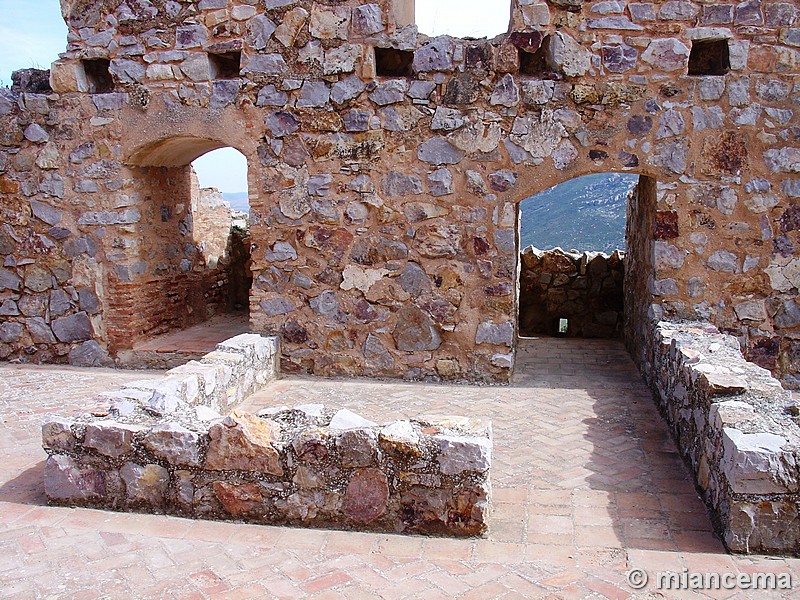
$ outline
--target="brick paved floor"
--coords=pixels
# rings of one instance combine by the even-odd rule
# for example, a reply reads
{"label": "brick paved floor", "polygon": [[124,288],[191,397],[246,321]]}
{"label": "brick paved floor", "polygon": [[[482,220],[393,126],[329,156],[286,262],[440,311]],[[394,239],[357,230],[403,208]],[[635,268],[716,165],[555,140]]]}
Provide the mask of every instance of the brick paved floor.
{"label": "brick paved floor", "polygon": [[712,534],[709,520],[648,393],[620,343],[547,339],[522,342],[523,362],[511,387],[446,386],[285,378],[251,401],[251,407],[313,401],[349,408],[376,420],[429,413],[472,414],[493,419],[495,439],[494,490],[495,507],[488,539],[457,540],[255,526],[45,506],[41,481],[44,454],[39,447],[39,424],[44,413],[86,409],[92,393],[141,377],[141,373],[0,364],[0,598],[385,598],[683,598],[800,598],[799,592],[658,592],[652,586],[635,593],[624,580],[630,568],[701,572],[792,572],[800,583],[800,560],[762,557],[731,557]]}
{"label": "brick paved floor", "polygon": [[134,352],[169,353],[180,353],[192,355],[202,355],[212,351],[218,343],[242,333],[249,332],[249,320],[246,311],[236,313],[225,313],[215,316],[204,322],[186,329],[169,332],[137,343],[134,347]]}

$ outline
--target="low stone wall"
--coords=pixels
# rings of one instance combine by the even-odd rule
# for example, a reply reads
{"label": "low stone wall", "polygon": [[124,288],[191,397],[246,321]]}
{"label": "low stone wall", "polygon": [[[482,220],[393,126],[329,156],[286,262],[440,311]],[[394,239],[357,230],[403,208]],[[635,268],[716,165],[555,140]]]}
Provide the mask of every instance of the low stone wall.
{"label": "low stone wall", "polygon": [[529,246],[521,252],[519,319],[520,334],[524,336],[551,335],[555,332],[560,318],[567,318],[569,322],[567,337],[616,338],[622,336],[624,296],[623,291],[624,267],[624,252],[616,251],[609,255],[597,252],[571,253],[558,248],[545,251]]}
{"label": "low stone wall", "polygon": [[680,324],[661,322],[656,327],[656,343],[643,372],[656,392],[683,455],[691,466],[698,485],[727,546],[734,552],[800,553],[800,427],[791,397],[768,371],[743,359],[738,341],[707,324],[696,323]]}
{"label": "low stone wall", "polygon": [[198,518],[410,533],[419,532],[460,536],[481,534],[486,531],[490,502],[489,472],[492,449],[491,425],[462,417],[433,417],[397,421],[380,426],[344,409],[335,412],[320,405],[267,408],[257,415],[234,411],[221,416],[276,376],[277,339],[245,334],[222,344],[202,360],[169,371],[163,379],[131,385],[103,397],[111,403],[107,416],[85,415],[69,419],[51,417],[43,424],[43,445],[49,456],[45,469],[45,490],[50,503],[183,515]]}

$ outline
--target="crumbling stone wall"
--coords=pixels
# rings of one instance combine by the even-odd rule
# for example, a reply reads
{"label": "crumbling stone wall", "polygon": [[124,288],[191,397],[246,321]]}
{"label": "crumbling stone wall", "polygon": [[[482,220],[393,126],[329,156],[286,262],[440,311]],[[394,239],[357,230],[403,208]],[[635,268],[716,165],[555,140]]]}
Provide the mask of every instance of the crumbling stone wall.
{"label": "crumbling stone wall", "polygon": [[[216,147],[233,146],[247,156],[252,197],[253,286],[250,298],[251,328],[282,335],[283,366],[287,371],[502,381],[512,372],[515,334],[516,204],[525,197],[570,178],[595,172],[626,171],[646,175],[653,184],[629,214],[639,224],[630,243],[628,344],[650,346],[650,319],[702,319],[736,335],[749,355],[791,385],[797,383],[798,192],[797,97],[797,5],[785,2],[616,2],[512,1],[510,33],[488,41],[424,37],[408,22],[413,2],[355,2],[201,0],[196,2],[62,2],[70,30],[67,51],[51,70],[52,94],[25,92],[0,98],[0,189],[4,195],[3,302],[54,292],[70,297],[63,314],[81,326],[72,335],[57,337],[56,314],[40,308],[37,316],[4,315],[1,355],[43,360],[66,355],[86,338],[106,347],[113,318],[111,284],[119,271],[131,273],[130,285],[150,286],[162,257],[139,252],[157,225],[143,216],[156,169],[185,169],[194,158]],[[97,298],[93,314],[80,305],[80,287]],[[98,224],[84,215],[99,211],[111,220]],[[35,259],[40,277],[24,261]]]}
{"label": "crumbling stone wall", "polygon": [[707,323],[659,323],[655,329],[656,344],[646,359],[645,377],[654,389],[684,457],[690,466],[724,542],[732,551],[793,554],[800,552],[800,423],[792,398],[767,371],[745,360],[735,339],[719,332]]}
{"label": "crumbling stone wall", "polygon": [[346,409],[333,411],[320,404],[266,408],[257,415],[234,410],[242,400],[271,381],[277,375],[278,339],[246,334],[224,342],[201,360],[170,370],[163,379],[139,382],[101,398],[109,413],[104,417],[81,416],[72,419],[50,416],[43,425],[43,446],[50,456],[45,464],[44,485],[50,503],[182,515],[199,518],[410,533],[429,533],[460,536],[481,534],[486,531],[491,497],[489,474],[492,450],[491,424],[461,417],[424,417],[378,425]]}
{"label": "crumbling stone wall", "polygon": [[616,250],[610,256],[599,252],[570,253],[558,248],[546,251],[530,246],[522,251],[520,262],[519,305],[519,333],[524,336],[555,335],[560,318],[568,318],[568,327],[565,335],[572,337],[603,338],[622,337],[624,306],[623,301],[624,253]]}

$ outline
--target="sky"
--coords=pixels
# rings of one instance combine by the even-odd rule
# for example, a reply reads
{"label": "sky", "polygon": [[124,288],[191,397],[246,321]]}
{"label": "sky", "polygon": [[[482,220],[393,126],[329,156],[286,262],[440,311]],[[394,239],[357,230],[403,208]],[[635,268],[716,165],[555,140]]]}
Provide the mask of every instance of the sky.
{"label": "sky", "polygon": [[[66,47],[67,29],[60,12],[59,0],[0,0],[0,84],[11,86],[11,73],[16,70],[31,67],[49,69],[50,65]],[[416,19],[420,32],[429,35],[451,35],[459,37],[493,37],[508,30],[510,0],[416,0]],[[233,149],[227,148],[212,152],[197,160],[194,165],[203,187],[214,187],[224,192],[241,192],[247,189],[247,167],[245,158]]]}

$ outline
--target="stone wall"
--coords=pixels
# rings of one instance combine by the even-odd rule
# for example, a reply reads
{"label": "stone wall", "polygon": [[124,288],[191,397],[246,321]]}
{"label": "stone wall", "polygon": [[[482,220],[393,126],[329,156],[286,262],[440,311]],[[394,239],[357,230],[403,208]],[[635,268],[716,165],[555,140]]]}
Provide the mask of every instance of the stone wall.
{"label": "stone wall", "polygon": [[674,220],[674,216],[668,211],[657,211],[659,193],[657,181],[649,177],[641,177],[628,199],[626,230],[626,259],[623,288],[624,294],[624,321],[625,343],[633,359],[641,371],[645,368],[647,352],[652,350],[654,341],[650,333],[650,327],[643,332],[642,327],[644,323],[653,323],[658,320],[662,308],[660,304],[655,303],[650,291],[655,272],[654,239],[657,218]]}
{"label": "stone wall", "polygon": [[491,492],[489,477],[492,449],[491,424],[458,417],[429,417],[397,421],[381,426],[344,409],[333,411],[316,404],[293,407],[269,407],[256,415],[233,410],[243,398],[264,387],[277,373],[278,339],[248,334],[227,341],[200,361],[169,371],[163,379],[136,383],[102,398],[109,403],[108,416],[49,417],[43,426],[43,445],[49,456],[45,468],[45,491],[51,503],[182,515],[198,518],[413,533],[418,532],[459,536],[482,534],[486,531]]}
{"label": "stone wall", "polygon": [[556,332],[560,318],[568,319],[567,337],[610,338],[622,336],[624,311],[623,300],[624,252],[616,251],[609,255],[597,252],[571,253],[558,248],[546,252],[531,246],[522,250],[519,291],[519,334],[525,336],[552,335]]}
{"label": "stone wall", "polygon": [[579,2],[513,0],[509,33],[488,41],[425,37],[408,23],[413,2],[355,2],[205,0],[194,2],[64,0],[62,7],[70,29],[66,52],[51,68],[52,95],[34,86],[0,94],[0,187],[3,199],[0,356],[55,361],[89,339],[106,348],[115,326],[112,283],[121,282],[161,297],[159,264],[179,277],[181,258],[175,263],[151,243],[166,204],[172,227],[181,220],[172,200],[157,197],[162,176],[180,184],[193,158],[215,148],[232,145],[248,158],[251,199],[254,284],[249,298],[252,330],[282,335],[283,368],[294,372],[504,381],[513,369],[517,310],[514,291],[517,270],[516,203],[557,183],[588,173],[620,171],[644,174],[650,183],[631,209],[629,251],[628,343],[648,347],[651,319],[704,319],[737,336],[749,355],[789,384],[797,384],[798,288],[798,85],[798,7],[788,2],[753,1],[721,5],[704,2]]}
{"label": "stone wall", "polygon": [[767,370],[745,361],[736,338],[721,334],[712,326],[702,323],[673,324],[660,322],[656,328],[656,346],[648,357],[643,372],[656,393],[683,455],[693,472],[716,524],[727,546],[736,552],[797,554],[800,550],[800,425],[796,405]]}

